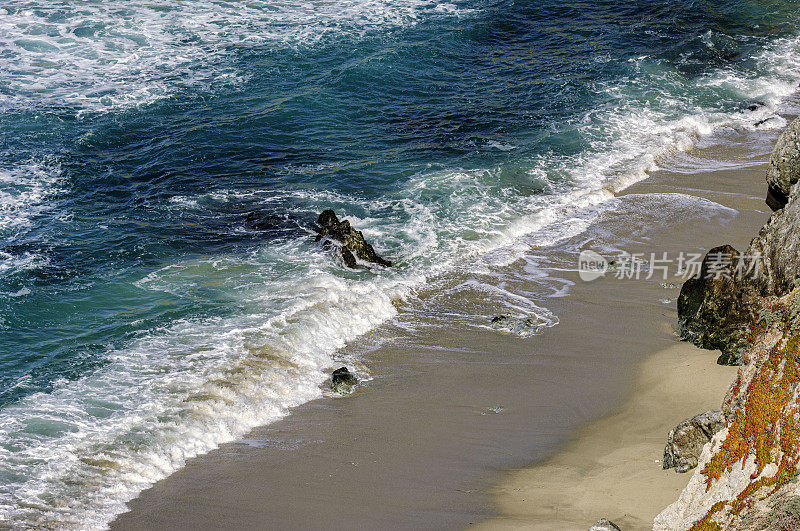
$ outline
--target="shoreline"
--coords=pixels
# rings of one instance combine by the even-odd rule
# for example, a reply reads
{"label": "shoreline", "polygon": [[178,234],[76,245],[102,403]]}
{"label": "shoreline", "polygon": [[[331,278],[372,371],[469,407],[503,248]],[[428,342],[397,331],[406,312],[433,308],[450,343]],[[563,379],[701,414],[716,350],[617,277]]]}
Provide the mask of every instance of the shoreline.
{"label": "shoreline", "polygon": [[[0,290],[6,294],[0,313],[4,350],[0,354],[0,525],[108,529],[448,529],[500,525],[586,528],[598,512],[626,526],[646,522],[653,507],[627,508],[645,484],[663,498],[657,478],[631,472],[634,459],[643,467],[654,450],[635,441],[664,439],[676,420],[654,408],[678,408],[655,390],[659,370],[711,394],[701,355],[677,348],[675,301],[679,299],[681,336],[740,355],[715,339],[729,316],[767,308],[741,304],[743,313],[712,310],[694,335],[685,323],[701,286],[676,274],[651,276],[646,260],[670,254],[670,272],[683,267],[685,254],[712,256],[705,241],[741,246],[766,219],[762,166],[787,113],[800,112],[800,16],[789,6],[563,4],[547,10],[531,3],[431,3],[402,0],[327,2],[310,6],[263,2],[228,6],[206,0],[173,7],[132,2],[129,9],[64,5],[55,12],[35,1],[1,10],[9,22],[0,103],[8,111],[0,167]],[[531,469],[549,471],[538,484],[551,501],[513,505],[507,482]],[[764,247],[778,266],[800,252],[800,237]],[[790,195],[785,183],[770,182],[767,204],[773,208]],[[628,476],[598,486],[581,480],[606,477],[615,467]],[[709,401],[686,392],[686,411]],[[771,287],[791,279],[769,266]],[[701,428],[723,424],[708,414]],[[350,375],[346,390],[336,384],[339,375]],[[795,325],[799,296],[786,323]],[[757,319],[750,312],[733,333]],[[606,275],[589,279],[599,263]],[[757,314],[768,325],[774,314]]]}
{"label": "shoreline", "polygon": [[[276,528],[317,527],[347,528],[352,521],[366,527],[433,527],[454,529],[485,521],[485,526],[502,523],[506,506],[495,485],[511,470],[526,470],[530,463],[551,463],[599,420],[617,414],[631,398],[639,370],[656,353],[689,347],[677,344],[672,328],[676,311],[658,300],[678,292],[660,287],[658,282],[641,280],[580,282],[575,272],[562,271],[563,278],[574,284],[568,296],[548,299],[547,305],[562,319],[559,325],[527,340],[485,331],[429,329],[408,331],[401,340],[369,350],[370,336],[347,347],[345,354],[358,353],[374,377],[353,395],[337,400],[318,400],[295,409],[288,419],[257,429],[243,439],[188,462],[184,468],[146,490],[111,525],[111,529],[182,528],[204,525],[252,528],[267,520]],[[767,217],[761,193],[762,168],[751,163],[744,169],[726,169],[703,174],[700,192],[691,175],[661,172],[618,195],[620,206],[598,221],[596,237],[628,242],[630,249],[679,251],[697,249],[696,233],[703,226],[738,245]],[[675,415],[664,425],[657,444],[662,452],[668,430],[694,412]],[[707,198],[735,207],[738,212],[712,210],[697,198]],[[670,481],[685,484],[691,475],[656,469],[657,473],[670,474]],[[702,351],[699,364],[714,367],[715,354]],[[630,226],[633,214],[641,219],[645,237]],[[331,523],[330,515],[345,509],[349,518]],[[537,522],[517,516],[514,526],[535,526]],[[606,512],[581,523],[583,530],[601,517],[615,518]],[[736,193],[730,194],[731,181],[737,182]],[[664,213],[657,212],[651,202],[664,207]],[[648,219],[664,215],[664,223]]]}

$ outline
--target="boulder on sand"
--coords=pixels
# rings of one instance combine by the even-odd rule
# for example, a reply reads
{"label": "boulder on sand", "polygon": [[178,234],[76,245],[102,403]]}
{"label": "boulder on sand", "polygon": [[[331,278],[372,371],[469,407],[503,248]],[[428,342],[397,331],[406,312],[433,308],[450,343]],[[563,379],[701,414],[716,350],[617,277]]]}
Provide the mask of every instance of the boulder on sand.
{"label": "boulder on sand", "polygon": [[741,268],[746,268],[748,264],[740,265],[740,253],[730,245],[724,245],[710,250],[703,260],[699,274],[695,277],[687,279],[682,287],[677,303],[679,332],[682,340],[689,341],[702,348],[714,350],[719,349],[722,353],[717,362],[722,365],[742,365],[742,350],[746,345],[751,323],[757,317],[759,308],[757,288],[751,280],[740,273]]}
{"label": "boulder on sand", "polygon": [[695,416],[682,422],[670,431],[664,453],[662,469],[675,468],[676,472],[683,473],[696,467],[704,446],[712,439],[715,434],[726,426],[725,418],[721,409],[714,409]]}

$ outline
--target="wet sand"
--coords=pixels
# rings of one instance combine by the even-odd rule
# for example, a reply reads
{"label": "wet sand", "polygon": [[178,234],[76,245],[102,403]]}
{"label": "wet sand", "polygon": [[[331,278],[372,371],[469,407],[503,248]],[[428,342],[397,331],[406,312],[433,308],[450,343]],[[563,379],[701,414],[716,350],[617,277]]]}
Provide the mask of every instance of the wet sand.
{"label": "wet sand", "polygon": [[[667,504],[690,477],[660,470],[657,464],[668,430],[683,418],[718,405],[729,369],[715,366],[716,353],[680,345],[674,333],[675,303],[664,304],[660,299],[677,296],[677,290],[662,288],[658,279],[580,281],[574,271],[554,266],[549,273],[574,283],[568,296],[549,298],[545,304],[559,316],[561,324],[527,340],[462,325],[447,326],[450,313],[446,297],[412,317],[429,325],[404,329],[404,316],[347,347],[343,355],[360,355],[373,377],[352,396],[314,401],[295,409],[286,420],[255,430],[243,440],[190,461],[186,467],[142,493],[112,525],[113,529],[210,528],[327,528],[460,528],[501,515],[483,525],[585,528],[603,515],[631,526],[646,521],[657,503],[639,506],[627,497],[650,486]],[[620,213],[608,212],[597,221],[598,231],[633,253],[695,251],[728,242],[741,249],[769,216],[763,201],[763,164],[694,175],[660,172],[625,192]],[[737,210],[735,218],[675,206],[676,193],[705,197]],[[702,390],[664,403],[672,387]],[[553,249],[550,264],[572,263]],[[548,469],[518,470],[536,461]],[[615,469],[623,479],[601,480]],[[755,160],[766,160],[767,152],[755,154]],[[380,342],[391,335],[391,345]],[[527,493],[545,491],[537,498]]]}

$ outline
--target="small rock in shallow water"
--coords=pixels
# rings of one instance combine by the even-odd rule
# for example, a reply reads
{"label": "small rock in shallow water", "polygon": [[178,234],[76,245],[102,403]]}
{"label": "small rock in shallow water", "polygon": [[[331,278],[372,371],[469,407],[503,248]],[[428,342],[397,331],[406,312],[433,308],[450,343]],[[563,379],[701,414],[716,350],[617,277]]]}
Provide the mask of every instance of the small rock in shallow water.
{"label": "small rock in shallow water", "polygon": [[351,373],[347,367],[341,367],[333,372],[332,375],[331,386],[334,391],[341,394],[347,394],[351,392],[353,388],[358,382],[357,378]]}
{"label": "small rock in shallow water", "polygon": [[524,338],[532,336],[542,327],[539,321],[529,317],[517,317],[509,315],[499,315],[491,319],[491,328],[504,332],[514,334]]}
{"label": "small rock in shallow water", "polygon": [[619,527],[611,521],[605,518],[603,518],[597,522],[590,527],[587,531],[621,531]]}

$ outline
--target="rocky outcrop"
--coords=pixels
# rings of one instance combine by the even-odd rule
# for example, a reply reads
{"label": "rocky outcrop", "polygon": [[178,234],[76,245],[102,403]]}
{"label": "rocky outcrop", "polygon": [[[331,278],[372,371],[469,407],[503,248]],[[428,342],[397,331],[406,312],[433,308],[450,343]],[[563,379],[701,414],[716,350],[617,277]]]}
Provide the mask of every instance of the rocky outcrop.
{"label": "rocky outcrop", "polygon": [[748,352],[748,364],[741,367],[724,400],[722,410],[728,426],[719,431],[703,449],[695,472],[678,500],[659,514],[654,523],[655,530],[720,529],[765,529],[751,526],[753,522],[770,516],[778,499],[800,495],[800,485],[796,482],[800,460],[800,318],[792,309],[800,300],[800,292],[793,292],[780,299],[774,299],[765,309]]}
{"label": "rocky outcrop", "polygon": [[621,531],[619,527],[611,521],[605,518],[603,518],[597,522],[590,527],[587,531]]}
{"label": "rocky outcrop", "polygon": [[704,447],[718,431],[724,428],[726,424],[724,415],[720,409],[714,409],[695,416],[682,422],[670,431],[664,453],[662,469],[675,468],[676,472],[683,473],[696,467],[700,456]]}
{"label": "rocky outcrop", "polygon": [[[703,448],[697,467],[679,499],[655,518],[654,530],[721,529],[800,529],[800,343],[800,206],[798,180],[800,176],[800,122],[794,121],[782,135],[773,153],[767,175],[768,191],[767,203],[776,211],[744,252],[746,263],[758,266],[749,276],[728,281],[704,278],[685,283],[678,306],[681,336],[707,348],[721,348],[724,354],[733,352],[744,363],[725,397],[722,409],[727,424]],[[751,326],[743,327],[749,317]]]}
{"label": "rocky outcrop", "polygon": [[779,138],[772,153],[767,173],[768,194],[765,202],[774,210],[778,210],[784,207],[788,202],[792,188],[800,178],[800,117],[792,122]]}
{"label": "rocky outcrop", "polygon": [[331,386],[334,391],[340,394],[347,394],[351,392],[358,382],[357,378],[351,373],[347,367],[342,367],[332,372]]}
{"label": "rocky outcrop", "polygon": [[800,201],[796,192],[790,199],[789,203],[781,210],[773,214],[766,225],[760,230],[758,235],[752,241],[746,253],[752,257],[757,257],[759,264],[759,269],[755,284],[761,296],[782,296],[795,288],[795,279],[800,278]]}
{"label": "rocky outcrop", "polygon": [[356,257],[362,261],[376,264],[386,267],[391,266],[391,262],[380,257],[371,245],[366,242],[361,232],[354,229],[347,220],[340,221],[333,210],[325,210],[320,215],[317,221],[319,227],[317,230],[318,234],[315,241],[319,241],[325,238],[329,238],[338,242],[342,260],[347,267],[356,268],[358,264]]}
{"label": "rocky outcrop", "polygon": [[[722,350],[717,363],[729,365],[742,364],[742,352],[752,324],[760,308],[760,300],[765,297],[780,297],[794,289],[796,280],[800,278],[800,205],[796,184],[800,175],[800,119],[793,122],[781,136],[772,155],[767,175],[768,192],[767,203],[776,211],[742,255],[729,245],[713,248],[704,258],[700,276],[685,281],[678,299],[679,330],[682,339],[692,342],[702,348]],[[720,255],[732,257],[725,263],[720,263]]]}
{"label": "rocky outcrop", "polygon": [[717,363],[725,365],[738,365],[742,363],[741,351],[746,345],[750,327],[758,311],[758,289],[751,276],[747,274],[749,265],[748,258],[741,257],[739,252],[728,244],[709,250],[703,261],[699,274],[686,280],[680,292],[677,304],[680,336],[682,340],[690,341],[702,348],[722,351]]}

